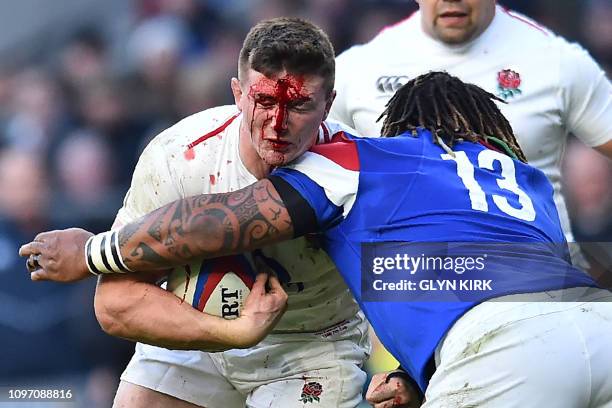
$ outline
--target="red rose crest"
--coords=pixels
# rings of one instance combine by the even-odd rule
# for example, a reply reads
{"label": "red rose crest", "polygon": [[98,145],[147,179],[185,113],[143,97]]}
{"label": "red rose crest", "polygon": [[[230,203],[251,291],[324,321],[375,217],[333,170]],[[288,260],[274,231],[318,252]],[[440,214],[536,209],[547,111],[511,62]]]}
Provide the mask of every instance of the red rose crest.
{"label": "red rose crest", "polygon": [[298,400],[304,403],[311,402],[311,403],[315,401],[318,402],[321,400],[319,398],[323,391],[323,388],[321,384],[317,382],[309,382],[304,384],[301,393],[301,398]]}
{"label": "red rose crest", "polygon": [[519,73],[509,69],[505,69],[497,73],[499,94],[498,95],[504,99],[508,99],[509,97],[513,97],[518,94],[520,94],[523,92],[518,88],[521,84],[521,79]]}

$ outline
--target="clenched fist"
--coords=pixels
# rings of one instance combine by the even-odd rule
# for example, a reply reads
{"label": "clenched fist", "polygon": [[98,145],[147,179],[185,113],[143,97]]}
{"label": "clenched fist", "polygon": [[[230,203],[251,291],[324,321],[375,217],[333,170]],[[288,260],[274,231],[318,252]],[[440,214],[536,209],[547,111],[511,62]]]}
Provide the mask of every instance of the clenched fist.
{"label": "clenched fist", "polygon": [[19,256],[28,257],[26,265],[33,281],[49,280],[59,282],[74,282],[92,276],[87,267],[85,255],[85,243],[93,234],[85,230],[77,228],[71,228],[64,230],[57,230],[38,234],[33,241],[22,246],[19,251]]}

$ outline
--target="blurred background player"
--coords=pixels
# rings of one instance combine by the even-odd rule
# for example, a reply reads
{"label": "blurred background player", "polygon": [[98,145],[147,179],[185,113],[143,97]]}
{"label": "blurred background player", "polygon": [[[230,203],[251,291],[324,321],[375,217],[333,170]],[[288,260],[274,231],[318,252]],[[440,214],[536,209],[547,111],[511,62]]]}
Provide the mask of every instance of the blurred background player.
{"label": "blurred background player", "polygon": [[[612,384],[608,372],[612,357],[608,344],[612,341],[612,291],[598,288],[589,275],[572,264],[553,198],[553,187],[542,172],[528,164],[509,124],[493,102],[496,96],[442,72],[432,72],[411,80],[394,95],[386,109],[381,138],[360,138],[341,133],[333,143],[316,145],[288,165],[275,169],[268,177],[238,191],[224,194],[205,194],[178,200],[122,228],[92,237],[88,231],[76,229],[44,233],[23,248],[22,255],[41,258],[34,275],[59,281],[88,278],[91,262],[103,273],[127,273],[102,262],[108,241],[114,234],[120,237],[110,247],[136,270],[144,271],[188,262],[194,256],[212,257],[240,252],[314,232],[323,232],[324,246],[384,343],[402,363],[411,378],[425,394],[424,408],[471,406],[496,408],[501,406],[608,407],[612,399]],[[402,253],[421,259],[483,259],[482,273],[444,266],[415,266],[414,290],[400,292],[375,286],[381,275],[367,266],[384,256],[397,259]],[[455,279],[472,281],[484,277],[492,282],[488,290],[438,289],[430,292],[422,283],[435,279]],[[406,276],[406,269],[398,266],[394,274],[381,280],[391,284]]]}
{"label": "blurred background player", "polygon": [[[318,405],[328,407],[353,407],[360,403],[365,376],[361,366],[370,350],[365,319],[326,254],[304,238],[281,246],[266,248],[259,252],[210,262],[215,273],[233,269],[235,262],[252,265],[242,272],[252,275],[254,265],[260,263],[273,271],[281,280],[289,295],[289,308],[271,336],[254,348],[215,353],[168,350],[174,348],[192,350],[203,348],[198,325],[176,324],[176,317],[185,307],[177,297],[155,286],[156,276],[127,275],[101,278],[96,291],[96,314],[102,326],[109,334],[138,341],[135,354],[122,376],[115,402],[116,407],[149,407],[155,405],[222,407],[259,406],[287,407],[300,405],[300,398],[314,397],[308,393],[316,383]],[[316,143],[327,143],[342,127],[324,121],[334,97],[334,51],[326,35],[316,27],[299,19],[276,19],[259,23],[247,35],[239,59],[239,78],[230,81],[236,104],[209,109],[186,118],[154,138],[139,159],[129,191],[115,222],[116,227],[126,224],[174,200],[196,194],[227,192],[246,186],[267,175],[272,168],[289,162]],[[213,344],[208,349],[230,349],[238,344]],[[188,303],[198,304],[199,300],[188,299]]]}

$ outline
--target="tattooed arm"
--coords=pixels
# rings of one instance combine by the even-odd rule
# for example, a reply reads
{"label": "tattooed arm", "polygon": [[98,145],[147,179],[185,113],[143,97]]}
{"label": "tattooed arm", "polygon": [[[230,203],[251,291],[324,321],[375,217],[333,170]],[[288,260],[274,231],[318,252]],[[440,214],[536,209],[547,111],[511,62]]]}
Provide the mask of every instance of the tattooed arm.
{"label": "tattooed arm", "polygon": [[[118,239],[115,248],[119,250],[125,268],[131,271],[153,271],[184,264],[193,257],[208,258],[247,251],[294,237],[294,224],[288,210],[270,179],[263,179],[248,187],[231,193],[201,195],[178,200],[164,206],[125,226],[118,231],[101,234],[88,241],[92,234],[82,229],[72,229],[42,233],[19,250],[22,256],[38,255],[38,267],[30,269],[32,280],[51,280],[65,282],[80,280],[92,275],[88,269],[85,254],[86,241],[98,245],[98,250],[105,247],[103,238],[113,241],[115,233]],[[316,231],[316,222],[308,222],[308,229],[300,228],[300,234]],[[104,263],[115,262],[109,253],[102,263],[98,256],[98,267],[104,270]]]}
{"label": "tattooed arm", "polygon": [[[143,274],[139,273],[102,276],[96,292],[96,315],[103,329],[109,334],[159,346],[180,349],[219,350],[252,346],[261,340],[281,317],[285,307],[287,297],[276,277],[260,274],[247,299],[240,318],[230,321],[214,316],[203,314],[178,298],[152,284],[161,268],[184,264],[192,256],[214,257],[222,253],[241,252],[248,248],[260,247],[276,240],[291,238],[294,229],[287,211],[271,183],[266,179],[242,190],[232,193],[199,196],[175,201],[120,229],[118,244],[126,264],[130,269],[140,271],[157,270],[157,273]],[[88,231],[77,229],[40,233],[33,242],[21,248],[22,255],[38,254],[41,267],[31,272],[34,280],[74,281],[92,275],[87,268],[84,255],[85,242],[91,235]]]}
{"label": "tattooed arm", "polygon": [[267,178],[236,192],[211,195],[203,195],[181,199],[162,207],[120,230],[118,234],[119,246],[125,266],[131,270],[151,270],[183,264],[193,257],[215,257],[233,253],[243,252],[293,237],[293,224],[286,208],[274,186]]}
{"label": "tattooed arm", "polygon": [[[146,282],[148,274],[134,273],[135,274],[101,275],[95,298],[96,315],[103,329],[109,334],[158,346],[175,349],[223,350],[231,348],[249,347],[260,341],[281,315],[286,297],[276,277],[271,275],[268,280],[271,290],[263,297],[265,280],[258,276],[259,296],[254,287],[246,302],[240,318],[230,323],[219,317],[204,315],[188,303],[178,302],[176,296]],[[134,241],[132,252],[154,269],[167,262],[165,258],[178,256],[176,263],[188,263],[185,258],[199,250],[188,246],[198,241],[190,240],[190,234],[198,235],[201,227],[197,222],[212,222],[217,226],[230,225],[243,219],[249,225],[243,229],[254,236],[270,229],[270,223],[279,222],[280,211],[268,222],[265,217],[255,215],[259,210],[253,196],[258,197],[261,206],[276,206],[280,204],[267,204],[264,198],[270,195],[265,191],[251,186],[242,193],[230,193],[217,196],[202,196],[176,201],[123,228],[119,236],[119,244],[126,249],[141,231],[149,242]],[[125,263],[136,270],[142,270],[144,266],[124,256]],[[229,213],[232,221],[225,221]],[[289,220],[284,225],[291,225]]]}

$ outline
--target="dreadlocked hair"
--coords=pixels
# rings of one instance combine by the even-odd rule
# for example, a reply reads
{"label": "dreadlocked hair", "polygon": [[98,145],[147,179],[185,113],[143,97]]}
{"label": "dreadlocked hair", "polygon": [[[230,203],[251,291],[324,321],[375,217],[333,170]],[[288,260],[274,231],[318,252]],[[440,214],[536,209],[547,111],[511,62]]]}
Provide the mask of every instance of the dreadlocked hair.
{"label": "dreadlocked hair", "polygon": [[475,85],[466,83],[444,72],[431,72],[412,79],[399,89],[387,104],[386,108],[377,121],[385,117],[382,128],[382,137],[392,137],[407,131],[417,134],[417,128],[425,128],[431,132],[435,143],[451,153],[455,143],[464,140],[495,147],[510,156],[523,162],[528,162],[515,137],[511,126],[493,101],[506,102]]}

